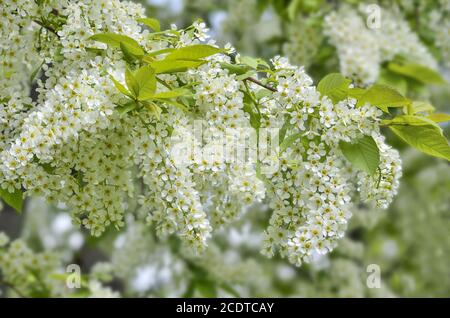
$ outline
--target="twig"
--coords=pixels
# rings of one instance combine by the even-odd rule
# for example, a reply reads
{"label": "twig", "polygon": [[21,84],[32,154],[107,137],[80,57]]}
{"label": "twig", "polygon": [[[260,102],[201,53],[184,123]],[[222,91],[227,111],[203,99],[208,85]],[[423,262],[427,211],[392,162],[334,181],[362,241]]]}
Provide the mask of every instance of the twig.
{"label": "twig", "polygon": [[259,81],[254,78],[250,77],[246,78],[245,80],[252,82],[256,84],[273,92],[277,92],[277,90],[271,86],[264,84],[263,83]]}
{"label": "twig", "polygon": [[40,21],[38,20],[33,20],[33,22],[34,22],[46,29],[54,34],[59,38],[59,36],[57,32],[53,27],[46,25]]}

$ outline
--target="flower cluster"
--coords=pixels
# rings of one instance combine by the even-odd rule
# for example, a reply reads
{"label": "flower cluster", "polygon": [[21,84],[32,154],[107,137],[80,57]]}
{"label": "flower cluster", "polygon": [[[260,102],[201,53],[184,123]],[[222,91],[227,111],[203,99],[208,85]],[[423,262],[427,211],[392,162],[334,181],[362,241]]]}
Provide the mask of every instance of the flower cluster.
{"label": "flower cluster", "polygon": [[47,274],[54,272],[60,265],[57,256],[51,252],[35,253],[21,240],[16,240],[11,243],[5,233],[0,232],[0,270],[1,276],[0,281],[8,286],[13,286],[15,295],[21,297],[25,295],[33,296],[34,295],[42,295],[51,296],[48,292],[52,290],[56,292],[58,285],[62,291],[64,286],[62,286]]}
{"label": "flower cluster", "polygon": [[[285,135],[300,136],[280,155],[280,169],[268,177],[270,203],[274,211],[266,235],[264,253],[271,256],[278,247],[282,256],[287,256],[293,263],[300,264],[304,261],[308,262],[316,254],[324,254],[333,249],[338,239],[343,237],[350,215],[350,202],[354,185],[355,173],[347,164],[339,150],[339,141],[349,141],[363,135],[372,135],[381,150],[382,162],[376,177],[360,172],[358,178],[364,183],[358,187],[364,201],[375,201],[377,205],[385,207],[396,193],[401,172],[398,152],[386,145],[379,131],[378,124],[381,111],[367,104],[357,108],[354,99],[348,98],[334,105],[328,97],[321,95],[312,84],[311,78],[307,76],[302,68],[293,67],[283,58],[273,59],[276,72],[277,87],[276,100],[282,107],[273,107],[271,115],[279,121],[286,120],[290,125]],[[377,177],[382,179],[380,186],[376,187]]]}
{"label": "flower cluster", "polygon": [[[323,254],[333,249],[338,239],[342,237],[351,214],[349,208],[354,190],[360,191],[363,199],[384,207],[391,201],[396,191],[401,170],[397,152],[386,145],[379,132],[380,110],[368,104],[356,108],[356,100],[348,98],[336,103],[316,90],[310,77],[300,68],[290,65],[285,58],[274,57],[271,84],[261,87],[256,79],[245,81],[224,66],[239,61],[239,55],[213,54],[205,57],[201,64],[184,71],[160,74],[155,80],[156,91],[168,94],[175,88],[189,89],[188,106],[172,101],[157,101],[127,112],[122,112],[124,96],[116,87],[130,86],[129,67],[138,68],[124,51],[89,38],[98,33],[128,36],[148,52],[158,52],[148,59],[162,63],[166,53],[207,42],[210,49],[216,44],[207,37],[207,28],[200,22],[180,31],[173,25],[168,36],[150,32],[136,21],[144,15],[142,6],[116,0],[65,0],[26,5],[26,1],[7,2],[7,14],[20,32],[1,35],[2,48],[29,29],[34,31],[29,42],[34,43],[36,54],[44,60],[42,78],[37,80],[36,100],[17,101],[14,96],[20,89],[6,79],[9,90],[2,91],[1,115],[6,113],[2,133],[0,176],[2,189],[24,189],[26,194],[42,196],[49,202],[67,204],[75,223],[88,229],[95,236],[101,235],[109,225],[120,229],[124,224],[124,215],[138,201],[140,210],[163,238],[176,232],[184,243],[196,250],[204,249],[213,227],[231,221],[252,204],[267,199],[274,211],[266,234],[264,252],[270,256],[277,250],[298,265],[317,254]],[[341,141],[349,142],[363,136],[372,136],[380,149],[382,160],[375,177],[359,172],[357,186],[352,182],[357,176],[343,156],[338,146]],[[284,147],[276,145],[277,151],[267,156],[234,156],[244,148],[244,153],[267,152],[269,145],[259,141],[249,144],[242,140],[242,131],[255,131],[255,116],[248,108],[257,101],[261,129],[285,129],[285,139],[294,141]],[[260,168],[274,162],[280,163],[273,172]],[[30,69],[20,71],[22,78],[29,76]],[[200,118],[200,136],[194,129]],[[7,128],[10,117],[17,122]],[[16,9],[17,4],[29,10]],[[180,145],[184,155],[180,161]]]}
{"label": "flower cluster", "polygon": [[317,20],[315,16],[309,17],[300,16],[288,26],[288,42],[284,43],[283,52],[289,58],[291,62],[297,65],[302,65],[307,68],[312,63],[314,58],[318,52],[324,37],[320,27],[315,23]]}
{"label": "flower cluster", "polygon": [[447,68],[450,68],[450,34],[448,30],[450,29],[450,2],[443,0],[440,2],[441,8],[438,10],[434,10],[429,13],[429,24],[435,35],[436,46],[440,49],[440,53],[442,56],[442,60],[444,64]]}
{"label": "flower cluster", "polygon": [[362,4],[359,10],[346,6],[341,7],[338,11],[334,11],[325,17],[324,33],[329,39],[332,44],[337,48],[340,64],[340,70],[344,75],[357,81],[359,84],[366,85],[373,83],[378,79],[381,63],[391,60],[398,55],[405,55],[414,60],[422,61],[421,63],[433,69],[437,69],[437,63],[433,57],[419,39],[416,33],[411,30],[408,23],[398,10],[385,8],[381,8],[381,24],[379,28],[369,28],[366,24],[366,18],[362,12],[364,7]]}

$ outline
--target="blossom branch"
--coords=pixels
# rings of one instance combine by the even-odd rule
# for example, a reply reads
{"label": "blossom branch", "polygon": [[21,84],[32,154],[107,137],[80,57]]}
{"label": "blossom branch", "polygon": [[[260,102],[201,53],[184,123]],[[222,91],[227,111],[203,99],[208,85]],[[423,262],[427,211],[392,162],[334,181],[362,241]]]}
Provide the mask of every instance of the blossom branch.
{"label": "blossom branch", "polygon": [[37,23],[37,24],[46,29],[57,36],[59,39],[59,36],[56,30],[52,27],[43,23],[42,21],[37,20],[33,20],[33,22]]}
{"label": "blossom branch", "polygon": [[268,85],[264,84],[258,80],[254,79],[256,78],[249,77],[244,80],[246,80],[252,82],[256,84],[273,92],[277,92],[278,91],[274,88]]}

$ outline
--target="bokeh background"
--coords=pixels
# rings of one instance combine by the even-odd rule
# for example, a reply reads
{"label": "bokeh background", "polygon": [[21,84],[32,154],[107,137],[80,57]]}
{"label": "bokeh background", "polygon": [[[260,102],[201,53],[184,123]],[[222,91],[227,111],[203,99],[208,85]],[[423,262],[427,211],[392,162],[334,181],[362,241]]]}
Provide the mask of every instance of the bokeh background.
{"label": "bokeh background", "polygon": [[[450,297],[450,166],[448,162],[429,157],[405,146],[386,131],[389,143],[401,151],[403,175],[399,194],[388,210],[380,210],[362,205],[355,207],[348,233],[335,251],[297,269],[281,258],[268,259],[260,254],[261,235],[268,222],[270,211],[265,205],[255,205],[238,221],[216,232],[204,256],[191,255],[178,247],[178,242],[174,237],[161,242],[139,219],[139,213],[128,215],[126,229],[119,232],[112,229],[100,238],[95,238],[71,225],[70,212],[63,206],[50,206],[38,198],[28,200],[23,214],[19,215],[2,204],[0,215],[0,232],[5,232],[12,240],[19,239],[12,248],[2,254],[1,261],[16,271],[16,288],[1,284],[2,296],[139,297],[178,297],[182,296],[209,297],[219,296],[288,297]],[[324,74],[340,71],[342,57],[324,32],[323,21],[330,12],[358,10],[363,3],[359,1],[281,0],[149,0],[140,2],[147,7],[147,15],[160,19],[163,28],[169,28],[172,22],[183,28],[200,17],[211,29],[209,34],[221,44],[231,42],[241,54],[269,58],[277,54],[286,55],[295,63],[303,65],[317,82]],[[449,81],[450,1],[376,1],[383,10],[399,14],[409,26],[410,30],[437,61],[440,73]],[[438,111],[450,113],[450,88],[448,84],[437,86],[408,84],[407,94],[432,103]],[[68,264],[79,264],[82,276],[82,288],[72,291],[65,286]],[[371,273],[371,263],[380,269],[380,288],[369,288],[367,281]],[[448,137],[450,126],[443,124],[444,131]],[[36,267],[30,267],[30,260],[37,263]]]}

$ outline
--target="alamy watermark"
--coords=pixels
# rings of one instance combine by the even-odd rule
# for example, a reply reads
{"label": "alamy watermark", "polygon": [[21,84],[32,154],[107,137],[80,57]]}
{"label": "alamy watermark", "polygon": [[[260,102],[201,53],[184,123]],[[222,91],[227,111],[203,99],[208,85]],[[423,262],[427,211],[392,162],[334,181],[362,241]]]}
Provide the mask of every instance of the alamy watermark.
{"label": "alamy watermark", "polygon": [[377,289],[381,288],[381,270],[379,265],[377,264],[369,264],[366,269],[366,271],[368,275],[366,280],[366,284],[369,289],[373,289],[377,288]]}
{"label": "alamy watermark", "polygon": [[248,127],[242,127],[228,128],[221,130],[213,127],[204,128],[208,126],[201,120],[197,120],[191,125],[184,127],[179,127],[174,130],[170,139],[170,156],[176,166],[181,167],[186,166],[194,162],[207,165],[220,167],[223,164],[251,164],[260,163],[261,173],[272,173],[277,171],[279,166],[278,158],[279,148],[279,137],[280,129],[276,128],[262,128],[258,130]]}

